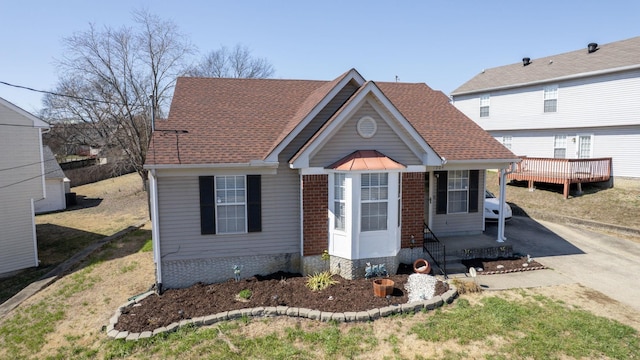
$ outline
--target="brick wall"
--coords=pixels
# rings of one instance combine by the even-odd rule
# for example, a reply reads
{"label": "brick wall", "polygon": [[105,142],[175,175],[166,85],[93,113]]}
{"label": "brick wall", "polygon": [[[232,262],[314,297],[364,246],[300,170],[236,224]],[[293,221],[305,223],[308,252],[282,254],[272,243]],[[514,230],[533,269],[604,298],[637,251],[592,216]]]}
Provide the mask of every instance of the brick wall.
{"label": "brick wall", "polygon": [[410,235],[414,234],[415,242],[414,246],[418,247],[422,247],[423,237],[424,209],[425,193],[425,173],[402,173],[402,229],[401,248],[411,248]]}
{"label": "brick wall", "polygon": [[303,250],[303,256],[321,255],[322,251],[328,248],[328,223],[327,219],[328,209],[328,175],[304,175],[302,180],[303,184],[303,237],[304,241]]}

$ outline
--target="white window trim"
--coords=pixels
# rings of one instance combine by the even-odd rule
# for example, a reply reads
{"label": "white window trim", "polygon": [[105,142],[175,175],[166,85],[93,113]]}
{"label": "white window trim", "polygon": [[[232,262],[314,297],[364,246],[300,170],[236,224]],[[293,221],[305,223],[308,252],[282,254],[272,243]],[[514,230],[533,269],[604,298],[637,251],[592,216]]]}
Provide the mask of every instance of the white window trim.
{"label": "white window trim", "polygon": [[[469,185],[470,177],[469,170],[449,170],[447,176],[447,214],[469,214],[469,196],[470,190]],[[450,204],[451,198],[451,192],[462,192],[466,192],[466,202],[465,200],[466,208],[464,211],[453,212],[450,208],[451,202]],[[467,186],[465,189],[453,189],[449,188],[449,182],[453,178],[452,174],[458,172],[462,173],[466,172]]]}
{"label": "white window trim", "polygon": [[[559,100],[559,87],[556,83],[556,85],[552,85],[546,86],[543,89],[543,113],[557,113],[558,111],[559,103],[558,98]],[[545,104],[547,100],[556,100],[556,102],[555,111],[548,111],[550,112],[545,111]]]}
{"label": "white window trim", "polygon": [[582,134],[577,134],[576,139],[576,158],[580,158],[580,139],[581,137],[588,138],[590,139],[589,144],[590,148],[589,149],[589,156],[586,158],[593,158],[594,140],[594,134],[584,133],[580,133]]}
{"label": "white window trim", "polygon": [[[239,234],[243,234],[248,233],[248,226],[247,203],[247,179],[246,175],[219,175],[215,177],[214,186],[214,195],[216,200],[215,205],[215,221],[216,233],[226,235]],[[218,202],[217,196],[218,188],[218,178],[229,178],[232,177],[244,177],[244,201],[242,202],[226,203],[222,204]],[[220,216],[219,208],[226,206],[236,206],[241,205],[244,207],[244,231],[222,232],[219,223],[219,214]]]}
{"label": "white window trim", "polygon": [[[479,113],[479,117],[490,117],[491,112],[490,107],[490,94],[484,94],[480,96],[479,101],[480,99]],[[488,111],[487,110],[487,115],[485,116],[482,115],[482,111],[483,107],[486,107]]]}
{"label": "white window trim", "polygon": [[[333,192],[332,196],[333,202],[332,204],[333,206],[332,210],[333,214],[333,230],[342,232],[346,232],[347,210],[346,198],[347,192],[347,178],[346,173],[335,173],[333,176]],[[344,219],[342,227],[338,227],[338,217],[336,214],[336,204],[343,204],[344,213],[342,215]],[[343,189],[343,194],[342,199],[337,199],[336,195],[336,190],[338,187]],[[341,185],[336,184],[339,177],[343,177],[344,181]]]}
{"label": "white window trim", "polygon": [[[556,150],[563,149],[564,149],[565,154],[564,158],[567,158],[567,136],[565,135],[554,135],[553,153],[553,157],[556,158],[555,154]],[[559,139],[563,139],[563,141],[558,142]]]}
{"label": "white window trim", "polygon": [[506,135],[502,137],[502,142],[503,146],[504,146],[511,150],[512,148],[513,136],[511,135]]}
{"label": "white window trim", "polygon": [[[370,173],[364,173],[360,175],[361,180],[360,183],[360,194],[362,194],[363,187],[362,182],[362,177],[365,175],[378,175],[376,176],[385,175],[388,182],[383,186],[379,185],[373,186],[368,186],[369,189],[377,189],[386,188],[386,198],[382,199],[374,199],[366,200],[362,199],[362,195],[360,195],[360,231],[363,232],[384,231],[388,231],[389,213],[389,174],[386,172],[374,172]],[[386,204],[386,208],[385,227],[384,229],[366,230],[362,229],[362,220],[363,216],[362,205],[365,204],[372,204],[375,203],[382,203]]]}

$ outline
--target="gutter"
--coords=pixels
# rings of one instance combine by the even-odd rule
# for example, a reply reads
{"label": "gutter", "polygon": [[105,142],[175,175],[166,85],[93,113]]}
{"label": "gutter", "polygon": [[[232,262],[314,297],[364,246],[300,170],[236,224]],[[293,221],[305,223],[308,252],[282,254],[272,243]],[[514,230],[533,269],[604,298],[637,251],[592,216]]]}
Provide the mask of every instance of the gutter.
{"label": "gutter", "polygon": [[253,160],[247,163],[226,163],[192,164],[160,164],[144,165],[144,169],[150,170],[161,169],[189,169],[232,168],[239,168],[258,167],[278,169],[279,163],[277,162],[270,162],[259,160]]}

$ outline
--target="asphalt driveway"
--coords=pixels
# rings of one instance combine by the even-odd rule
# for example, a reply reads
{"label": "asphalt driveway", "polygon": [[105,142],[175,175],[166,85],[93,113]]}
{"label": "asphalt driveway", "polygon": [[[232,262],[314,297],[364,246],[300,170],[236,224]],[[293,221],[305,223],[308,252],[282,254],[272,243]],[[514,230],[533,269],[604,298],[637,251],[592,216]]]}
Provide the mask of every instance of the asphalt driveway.
{"label": "asphalt driveway", "polygon": [[[606,294],[610,297],[622,303],[640,311],[640,287],[637,283],[640,272],[640,243],[607,235],[570,225],[564,225],[523,217],[513,217],[506,227],[505,232],[507,243],[511,243],[516,253],[529,254],[546,266],[555,270],[549,275],[566,278]],[[486,235],[493,235],[497,232],[497,226],[487,226]]]}

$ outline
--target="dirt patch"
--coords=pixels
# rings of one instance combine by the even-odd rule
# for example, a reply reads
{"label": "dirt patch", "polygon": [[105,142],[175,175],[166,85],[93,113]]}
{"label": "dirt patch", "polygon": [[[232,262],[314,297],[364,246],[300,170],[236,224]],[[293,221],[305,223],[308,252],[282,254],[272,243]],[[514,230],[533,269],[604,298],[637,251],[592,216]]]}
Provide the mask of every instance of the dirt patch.
{"label": "dirt patch", "polygon": [[[312,292],[306,285],[307,278],[297,274],[277,273],[265,277],[257,276],[237,282],[231,279],[227,282],[207,285],[200,283],[184,289],[173,289],[165,291],[161,296],[152,295],[125,309],[115,327],[117,330],[134,332],[151,331],[181,320],[210,315],[226,311],[257,307],[282,306],[304,308],[329,312],[357,312],[408,302],[408,294],[404,286],[408,279],[407,273],[387,277],[395,282],[393,294],[387,298],[374,296],[372,279],[361,279],[349,280],[333,275],[337,283],[324,290]],[[434,295],[440,295],[448,290],[448,285],[438,280]],[[250,301],[242,301],[236,297],[245,288],[251,291]]]}

